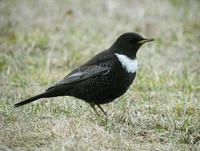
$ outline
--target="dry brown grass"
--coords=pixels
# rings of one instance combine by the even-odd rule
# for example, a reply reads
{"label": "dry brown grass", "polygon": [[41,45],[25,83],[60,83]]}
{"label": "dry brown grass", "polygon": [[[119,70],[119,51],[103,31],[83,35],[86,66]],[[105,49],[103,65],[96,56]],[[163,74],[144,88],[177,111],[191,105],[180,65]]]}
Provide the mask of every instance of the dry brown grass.
{"label": "dry brown grass", "polygon": [[[0,104],[0,150],[108,150],[198,150],[200,141],[200,51],[200,12],[200,3],[196,0],[187,1],[175,0],[121,1],[107,0],[102,1],[92,0],[88,1],[50,0],[23,0],[19,1],[9,0],[0,2],[0,93],[1,97]],[[62,78],[75,67],[86,61],[92,56],[100,51],[109,47],[116,37],[127,31],[135,31],[147,37],[157,38],[155,42],[144,46],[138,54],[139,70],[135,82],[126,94],[112,103],[103,106],[108,113],[108,118],[102,117],[96,117],[91,108],[84,102],[71,97],[48,99],[39,101],[21,108],[14,109],[12,105],[22,99],[38,93],[46,89],[48,85]]]}

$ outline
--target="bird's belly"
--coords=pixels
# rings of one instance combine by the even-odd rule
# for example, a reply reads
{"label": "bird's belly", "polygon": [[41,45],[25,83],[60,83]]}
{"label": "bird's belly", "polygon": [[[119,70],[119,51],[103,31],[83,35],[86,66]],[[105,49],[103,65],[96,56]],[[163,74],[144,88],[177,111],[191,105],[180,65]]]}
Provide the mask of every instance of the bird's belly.
{"label": "bird's belly", "polygon": [[118,97],[124,94],[127,90],[133,81],[135,77],[135,73],[129,74],[125,74],[120,72],[119,74],[109,74],[104,76],[98,77],[98,76],[81,82],[74,86],[74,87],[71,92],[71,95],[78,98],[86,101],[87,102],[92,102],[96,104],[101,104],[108,103],[112,101]]}
{"label": "bird's belly", "polygon": [[135,77],[136,73],[131,73],[133,74],[125,74],[121,76],[116,77],[115,85],[111,91],[114,91],[115,93],[115,97],[114,99],[124,94],[128,89],[132,83]]}

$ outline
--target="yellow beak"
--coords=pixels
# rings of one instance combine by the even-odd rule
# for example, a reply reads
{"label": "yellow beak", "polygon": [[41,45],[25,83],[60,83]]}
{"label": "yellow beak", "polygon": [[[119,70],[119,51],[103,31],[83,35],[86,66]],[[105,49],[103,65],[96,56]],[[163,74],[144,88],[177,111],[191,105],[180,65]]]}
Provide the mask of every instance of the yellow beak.
{"label": "yellow beak", "polygon": [[140,44],[145,44],[143,43],[154,41],[154,39],[152,38],[148,38],[150,39],[144,39],[138,42]]}

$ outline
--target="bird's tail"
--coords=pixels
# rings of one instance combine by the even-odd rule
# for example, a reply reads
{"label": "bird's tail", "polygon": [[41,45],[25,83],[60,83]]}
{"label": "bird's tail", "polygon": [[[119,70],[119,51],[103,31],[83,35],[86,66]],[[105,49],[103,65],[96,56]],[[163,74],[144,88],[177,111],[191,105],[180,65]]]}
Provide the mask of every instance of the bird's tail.
{"label": "bird's tail", "polygon": [[39,99],[47,97],[47,94],[46,93],[42,93],[40,94],[35,96],[28,99],[27,99],[15,104],[14,107],[17,107],[30,103]]}

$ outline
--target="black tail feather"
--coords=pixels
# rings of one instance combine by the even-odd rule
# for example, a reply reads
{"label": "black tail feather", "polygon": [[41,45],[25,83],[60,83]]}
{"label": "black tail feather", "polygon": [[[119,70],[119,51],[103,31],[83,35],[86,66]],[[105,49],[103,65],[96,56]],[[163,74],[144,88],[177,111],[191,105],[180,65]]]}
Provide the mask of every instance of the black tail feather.
{"label": "black tail feather", "polygon": [[41,93],[43,94],[40,94],[25,100],[15,104],[14,107],[18,107],[32,102],[38,100],[38,99],[46,97],[46,93]]}

